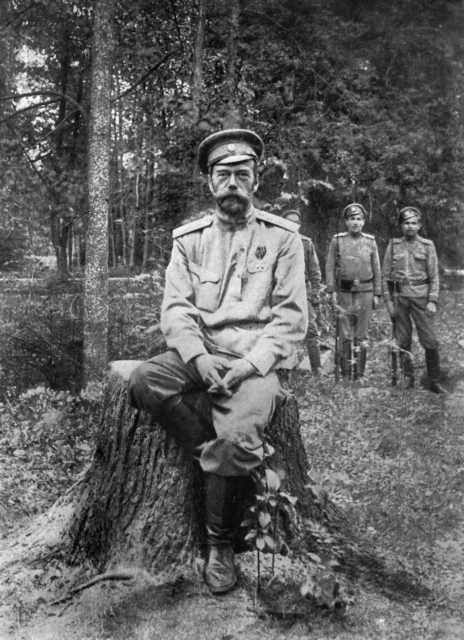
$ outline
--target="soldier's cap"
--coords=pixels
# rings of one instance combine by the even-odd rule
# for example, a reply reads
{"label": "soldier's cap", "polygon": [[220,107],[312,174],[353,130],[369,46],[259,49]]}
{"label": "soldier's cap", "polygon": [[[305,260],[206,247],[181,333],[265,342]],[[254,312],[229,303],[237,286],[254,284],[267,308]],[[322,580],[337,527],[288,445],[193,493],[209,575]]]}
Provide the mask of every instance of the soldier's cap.
{"label": "soldier's cap", "polygon": [[347,219],[352,216],[361,214],[365,218],[367,217],[367,213],[365,209],[362,204],[356,203],[351,203],[344,208],[343,213],[343,218]]}
{"label": "soldier's cap", "polygon": [[403,208],[398,212],[398,224],[401,224],[414,217],[420,222],[422,218],[421,211],[417,207],[411,206],[407,206]]}
{"label": "soldier's cap", "polygon": [[283,218],[287,219],[292,215],[298,217],[298,220],[301,221],[301,215],[299,211],[295,209],[291,209],[286,211],[282,214]]}
{"label": "soldier's cap", "polygon": [[250,130],[244,129],[228,129],[211,134],[203,140],[199,146],[198,153],[198,162],[200,169],[204,174],[208,173],[209,168],[218,163],[225,164],[230,164],[242,162],[252,159],[257,163],[261,162],[264,154],[264,144],[261,138],[257,134]]}

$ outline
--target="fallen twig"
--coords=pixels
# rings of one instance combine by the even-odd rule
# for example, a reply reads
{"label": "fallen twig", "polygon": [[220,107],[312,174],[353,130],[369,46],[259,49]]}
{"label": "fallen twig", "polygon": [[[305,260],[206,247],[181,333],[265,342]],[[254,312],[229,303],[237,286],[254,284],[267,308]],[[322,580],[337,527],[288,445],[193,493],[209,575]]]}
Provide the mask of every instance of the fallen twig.
{"label": "fallen twig", "polygon": [[66,596],[64,596],[51,602],[50,605],[56,605],[70,600],[73,596],[98,583],[105,581],[125,581],[133,579],[136,575],[132,572],[110,572],[106,573],[100,574],[82,584],[77,586],[69,591]]}

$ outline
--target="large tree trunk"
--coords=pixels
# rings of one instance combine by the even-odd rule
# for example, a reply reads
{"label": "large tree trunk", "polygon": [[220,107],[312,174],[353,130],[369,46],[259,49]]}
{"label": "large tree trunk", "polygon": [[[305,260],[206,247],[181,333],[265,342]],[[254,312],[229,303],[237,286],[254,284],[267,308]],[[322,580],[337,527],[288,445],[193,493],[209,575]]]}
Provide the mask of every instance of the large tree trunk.
{"label": "large tree trunk", "polygon": [[227,89],[227,97],[228,101],[227,110],[224,120],[224,128],[235,128],[240,126],[241,122],[241,115],[237,104],[238,68],[239,21],[240,19],[240,0],[230,0],[230,11],[228,40],[227,79],[226,83]]}
{"label": "large tree trunk", "polygon": [[109,199],[110,129],[111,115],[111,69],[114,46],[113,24],[114,8],[114,0],[98,0],[95,4],[95,14],[93,35],[90,133],[89,142],[89,166],[88,170],[89,212],[86,241],[85,285],[84,306],[84,376],[86,381],[98,379],[105,369],[108,361],[108,233]]}
{"label": "large tree trunk", "polygon": [[199,0],[197,10],[198,14],[196,28],[196,32],[193,52],[192,71],[191,89],[192,101],[192,121],[193,127],[197,125],[201,116],[201,105],[203,93],[203,63],[205,43],[206,2],[206,0]]}

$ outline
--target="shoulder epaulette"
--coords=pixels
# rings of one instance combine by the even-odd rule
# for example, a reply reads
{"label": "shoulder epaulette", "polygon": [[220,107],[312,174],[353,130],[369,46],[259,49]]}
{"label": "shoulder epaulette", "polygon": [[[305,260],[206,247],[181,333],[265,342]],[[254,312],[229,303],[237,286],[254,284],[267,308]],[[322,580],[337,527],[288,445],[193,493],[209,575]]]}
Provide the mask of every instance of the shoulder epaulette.
{"label": "shoulder epaulette", "polygon": [[392,238],[392,242],[395,244],[399,244],[403,242],[404,239],[402,238]]}
{"label": "shoulder epaulette", "polygon": [[298,225],[291,221],[266,211],[260,210],[255,210],[256,218],[285,229],[289,231],[294,232],[298,231]]}
{"label": "shoulder epaulette", "polygon": [[196,220],[194,220],[174,229],[172,233],[172,238],[177,238],[181,236],[206,227],[211,225],[213,221],[213,215],[208,215]]}
{"label": "shoulder epaulette", "polygon": [[374,235],[362,232],[362,236],[363,236],[369,239],[374,240],[375,240],[375,239]]}
{"label": "shoulder epaulette", "polygon": [[337,238],[344,237],[348,235],[348,232],[340,232],[336,234],[332,237]]}
{"label": "shoulder epaulette", "polygon": [[432,245],[434,243],[429,239],[425,238],[421,236],[417,236],[417,240],[418,240],[424,244],[428,245]]}

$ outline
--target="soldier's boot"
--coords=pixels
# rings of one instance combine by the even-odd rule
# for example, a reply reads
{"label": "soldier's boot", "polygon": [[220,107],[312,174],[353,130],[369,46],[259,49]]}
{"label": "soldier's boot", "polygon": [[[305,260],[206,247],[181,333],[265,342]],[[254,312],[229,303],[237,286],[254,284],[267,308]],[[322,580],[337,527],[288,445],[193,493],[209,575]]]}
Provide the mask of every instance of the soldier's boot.
{"label": "soldier's boot", "polygon": [[346,380],[350,379],[351,373],[351,340],[346,340],[341,343],[340,363],[340,367],[342,378]]}
{"label": "soldier's boot", "polygon": [[170,437],[174,439],[178,445],[198,460],[204,445],[207,441],[215,437],[212,428],[202,422],[196,413],[189,408],[177,395],[175,397],[165,402],[159,411],[159,421]]}
{"label": "soldier's boot", "polygon": [[355,371],[355,379],[360,379],[364,378],[365,370],[367,355],[367,348],[362,346],[358,348],[356,360]]}
{"label": "soldier's boot", "polygon": [[439,354],[437,349],[425,349],[425,355],[427,371],[429,379],[430,387],[430,391],[439,394],[444,394],[448,392],[442,386],[439,382],[440,373]]}
{"label": "soldier's boot", "polygon": [[413,388],[415,383],[414,376],[414,370],[411,355],[403,351],[400,354],[400,363],[403,376],[403,387],[407,389]]}
{"label": "soldier's boot", "polygon": [[205,477],[206,503],[206,526],[208,550],[208,555],[204,570],[204,580],[210,590],[214,595],[228,592],[234,587],[237,581],[237,571],[235,566],[233,545],[240,522],[241,514],[240,494],[244,479],[240,477],[226,477],[208,473]]}
{"label": "soldier's boot", "polygon": [[312,373],[314,377],[320,377],[322,371],[321,362],[321,358],[320,349],[318,345],[311,345],[307,347],[308,355],[310,363]]}

